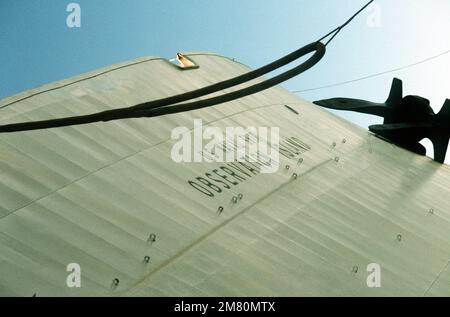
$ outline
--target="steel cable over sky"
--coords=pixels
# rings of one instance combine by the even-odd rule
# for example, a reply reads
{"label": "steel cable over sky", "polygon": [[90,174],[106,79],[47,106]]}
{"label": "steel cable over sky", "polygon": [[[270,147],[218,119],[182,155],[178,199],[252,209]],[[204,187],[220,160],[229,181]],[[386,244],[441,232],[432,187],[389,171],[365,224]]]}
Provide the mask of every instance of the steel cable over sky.
{"label": "steel cable over sky", "polygon": [[301,93],[336,87],[372,78],[387,74],[403,70],[428,62],[450,53],[450,49],[441,53],[432,56],[414,63],[399,67],[384,71],[349,80],[321,86],[299,90],[291,91],[294,93]]}

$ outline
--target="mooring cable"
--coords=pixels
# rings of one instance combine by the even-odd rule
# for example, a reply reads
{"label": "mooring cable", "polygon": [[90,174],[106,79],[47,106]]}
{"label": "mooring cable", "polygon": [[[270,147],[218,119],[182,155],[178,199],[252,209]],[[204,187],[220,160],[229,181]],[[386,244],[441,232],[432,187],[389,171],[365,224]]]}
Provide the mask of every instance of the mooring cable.
{"label": "mooring cable", "polygon": [[[327,45],[335,38],[338,33],[369,5],[375,0],[371,0],[343,24],[318,40],[303,47],[275,61],[255,70],[233,78],[195,90],[169,97],[139,104],[134,106],[104,111],[92,114],[45,120],[0,125],[0,133],[45,129],[107,121],[130,118],[149,117],[159,116],[200,109],[219,104],[240,98],[268,89],[302,73],[309,69],[319,62],[325,54]],[[248,87],[233,92],[202,100],[181,104],[179,103],[214,93],[224,89],[233,87],[242,84],[278,69],[312,52],[315,52],[312,57],[296,67],[274,77]],[[331,35],[333,36],[324,44],[320,42]]]}

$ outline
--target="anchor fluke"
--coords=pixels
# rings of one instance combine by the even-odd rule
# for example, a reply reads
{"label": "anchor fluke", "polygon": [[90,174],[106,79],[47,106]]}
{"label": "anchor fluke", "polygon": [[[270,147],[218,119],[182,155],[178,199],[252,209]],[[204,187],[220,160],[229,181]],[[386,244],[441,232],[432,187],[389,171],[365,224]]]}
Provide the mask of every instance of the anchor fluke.
{"label": "anchor fluke", "polygon": [[352,111],[379,116],[384,118],[384,123],[370,126],[369,130],[379,136],[406,149],[421,155],[426,155],[426,148],[419,142],[426,138],[430,139],[433,144],[434,150],[434,160],[441,163],[444,163],[450,136],[450,100],[448,98],[439,112],[436,115],[430,105],[429,100],[419,96],[408,96],[402,97],[402,80],[394,78],[388,98],[385,103],[375,103],[363,100],[346,98],[335,98],[317,101],[313,102],[317,105],[328,108],[337,110]]}

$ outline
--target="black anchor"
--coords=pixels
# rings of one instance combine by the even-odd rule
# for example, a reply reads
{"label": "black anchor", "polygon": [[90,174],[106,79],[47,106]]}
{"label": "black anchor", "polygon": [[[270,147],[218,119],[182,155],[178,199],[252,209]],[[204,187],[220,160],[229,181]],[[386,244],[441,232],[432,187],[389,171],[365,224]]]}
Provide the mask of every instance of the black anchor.
{"label": "black anchor", "polygon": [[370,126],[369,130],[379,136],[399,146],[421,155],[426,155],[426,148],[418,142],[427,137],[433,143],[434,149],[434,160],[440,163],[444,163],[450,136],[450,99],[446,100],[439,113],[435,114],[428,100],[422,97],[412,95],[403,97],[402,80],[394,78],[389,96],[385,103],[375,103],[363,100],[344,98],[337,98],[315,101],[314,104],[327,108],[338,110],[352,111],[379,116],[384,118],[384,123]]}

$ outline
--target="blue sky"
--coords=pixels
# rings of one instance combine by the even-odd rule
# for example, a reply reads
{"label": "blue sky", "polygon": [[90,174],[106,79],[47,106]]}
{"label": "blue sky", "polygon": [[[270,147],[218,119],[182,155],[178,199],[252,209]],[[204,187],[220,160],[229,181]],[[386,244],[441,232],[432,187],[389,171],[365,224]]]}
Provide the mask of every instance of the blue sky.
{"label": "blue sky", "polygon": [[[316,39],[343,22],[367,0],[94,0],[67,1],[63,0],[0,0],[0,99],[28,89],[118,62],[148,55],[172,58],[178,51],[212,51],[234,58],[252,67],[260,66]],[[323,61],[313,69],[284,84],[289,90],[300,90],[355,78],[416,62],[450,49],[450,0],[377,0],[380,24],[376,28],[370,22],[377,9],[372,8],[361,15],[330,45]],[[445,99],[450,97],[450,53],[430,62],[402,71],[343,86],[302,93],[302,97],[311,100],[342,96],[381,101],[386,98],[392,78],[396,76],[404,80],[405,94],[418,94],[430,99],[435,110],[439,110]],[[73,1],[81,6],[81,28],[68,28],[66,7]],[[381,120],[368,116],[347,113],[343,116],[365,127]]]}

